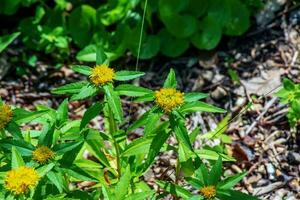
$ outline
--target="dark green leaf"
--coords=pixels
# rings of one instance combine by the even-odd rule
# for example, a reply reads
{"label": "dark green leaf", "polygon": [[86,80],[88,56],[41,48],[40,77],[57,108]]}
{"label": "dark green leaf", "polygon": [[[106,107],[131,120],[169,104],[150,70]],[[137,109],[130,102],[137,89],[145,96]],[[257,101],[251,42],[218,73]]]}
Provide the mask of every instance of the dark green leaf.
{"label": "dark green leaf", "polygon": [[252,196],[249,195],[241,192],[240,191],[230,190],[217,190],[217,197],[223,200],[259,200],[259,198]]}
{"label": "dark green leaf", "polygon": [[226,190],[227,189],[231,189],[239,182],[247,175],[247,172],[242,172],[244,173],[240,173],[227,178],[219,183],[218,186],[218,188]]}
{"label": "dark green leaf", "polygon": [[17,124],[13,121],[12,121],[8,123],[5,128],[8,132],[10,132],[14,139],[23,139],[23,136],[21,130],[18,125],[19,124]]}
{"label": "dark green leaf", "polygon": [[113,113],[116,120],[120,122],[123,120],[123,114],[121,104],[120,98],[119,97],[113,89],[112,85],[110,84],[108,85],[106,85],[102,88],[104,89],[107,101],[108,104]]}
{"label": "dark green leaf", "polygon": [[103,108],[103,104],[99,102],[96,103],[89,108],[87,110],[84,114],[82,118],[82,120],[80,126],[80,130],[84,128],[90,121],[98,115]]}
{"label": "dark green leaf", "polygon": [[217,184],[220,180],[222,173],[222,160],[220,156],[219,158],[213,166],[209,174],[208,184],[211,185],[217,185]]}
{"label": "dark green leaf", "polygon": [[15,32],[17,33],[13,33],[9,35],[1,36],[0,39],[0,53],[11,43],[20,35],[20,32]]}
{"label": "dark green leaf", "polygon": [[123,200],[127,194],[128,192],[129,187],[131,178],[130,169],[131,168],[127,167],[125,172],[120,179],[120,180],[117,185],[115,191],[117,191],[116,194],[116,200]]}
{"label": "dark green leaf", "polygon": [[80,100],[90,97],[92,97],[96,95],[98,91],[98,88],[94,86],[89,84],[84,86],[80,89],[78,94],[74,94],[71,98],[71,101]]}
{"label": "dark green leaf", "polygon": [[187,190],[182,187],[175,185],[174,184],[162,181],[156,181],[156,182],[159,186],[160,187],[170,193],[177,196],[177,197],[181,197],[185,199],[188,198],[192,197],[193,195]]}
{"label": "dark green leaf", "polygon": [[59,125],[60,125],[67,121],[68,117],[68,99],[65,99],[60,105],[57,110],[56,113],[57,111],[56,119]]}

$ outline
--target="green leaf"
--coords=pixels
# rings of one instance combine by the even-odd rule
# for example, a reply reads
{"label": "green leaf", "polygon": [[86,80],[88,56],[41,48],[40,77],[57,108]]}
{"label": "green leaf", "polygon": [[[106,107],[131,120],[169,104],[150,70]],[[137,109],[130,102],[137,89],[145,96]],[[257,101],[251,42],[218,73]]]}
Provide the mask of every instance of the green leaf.
{"label": "green leaf", "polygon": [[210,160],[219,160],[217,159],[221,156],[224,161],[235,161],[235,159],[234,158],[229,156],[225,154],[221,154],[215,151],[207,149],[200,149],[198,150],[199,149],[195,150],[196,153],[200,158]]}
{"label": "green leaf", "polygon": [[228,1],[230,4],[230,20],[226,21],[224,33],[230,36],[237,36],[241,35],[246,32],[250,25],[250,14],[249,10],[246,5],[241,2],[243,1],[237,0],[232,0]]}
{"label": "green leaf", "polygon": [[134,97],[138,97],[143,96],[149,94],[153,94],[153,91],[149,89],[133,85],[127,84],[121,84],[115,88],[115,91],[118,92],[119,95],[122,95]]}
{"label": "green leaf", "polygon": [[169,16],[175,13],[178,13],[182,11],[187,8],[188,4],[188,1],[176,0],[160,0],[158,6],[160,15],[165,16]]}
{"label": "green leaf", "polygon": [[13,33],[9,35],[1,36],[0,39],[0,53],[11,43],[20,35],[20,32],[15,32],[17,33]]}
{"label": "green leaf", "polygon": [[176,136],[178,140],[178,142],[180,142],[184,145],[190,150],[193,151],[192,145],[189,139],[188,131],[187,131],[184,120],[183,119],[176,116],[172,113],[170,116],[170,122],[172,130],[174,131]]}
{"label": "green leaf", "polygon": [[78,61],[89,62],[96,62],[96,57],[97,57],[96,55],[97,49],[96,45],[89,45],[87,46],[77,53],[76,58]]}
{"label": "green leaf", "polygon": [[[147,35],[147,37],[142,41],[140,51],[139,58],[142,59],[149,59],[157,55],[160,49],[160,39],[158,36],[154,35]],[[134,45],[130,48],[133,54],[133,55],[138,56],[138,50],[139,46]]]}
{"label": "green leaf", "polygon": [[218,186],[218,188],[226,190],[227,189],[231,189],[244,178],[247,174],[247,172],[244,172],[237,174],[227,178],[219,183]]}
{"label": "green leaf", "polygon": [[89,76],[91,73],[91,67],[83,65],[72,65],[72,70],[81,74]]}
{"label": "green leaf", "polygon": [[114,115],[115,119],[120,122],[123,120],[123,114],[121,104],[120,98],[119,97],[113,89],[113,86],[110,84],[103,86],[103,88],[105,92],[107,102]]}
{"label": "green leaf", "polygon": [[209,174],[208,183],[210,185],[217,185],[220,180],[222,173],[222,160],[220,156],[219,158],[213,166]]}
{"label": "green leaf", "polygon": [[17,124],[13,121],[12,121],[8,123],[5,128],[8,132],[10,132],[14,139],[23,139],[23,136],[21,130],[18,125],[19,124]]}
{"label": "green leaf", "polygon": [[37,171],[40,177],[44,177],[48,172],[52,170],[52,168],[56,165],[54,163],[50,163],[48,164],[43,166],[37,169]]}
{"label": "green leaf", "polygon": [[56,113],[57,113],[56,118],[57,121],[59,125],[60,125],[67,121],[68,117],[68,99],[65,99],[60,105],[57,110]]}
{"label": "green leaf", "polygon": [[135,71],[127,71],[123,70],[125,71],[118,71],[114,74],[116,75],[115,80],[122,81],[124,81],[131,80],[142,76],[146,73],[143,72]]}
{"label": "green leaf", "polygon": [[189,42],[187,39],[183,39],[177,38],[170,34],[166,29],[162,29],[158,34],[158,35],[160,38],[160,50],[163,55],[170,57],[178,57],[184,53],[189,47]]}
{"label": "green leaf", "polygon": [[130,169],[131,168],[127,167],[125,172],[120,179],[120,180],[117,185],[115,191],[117,191],[116,194],[116,200],[123,200],[127,194],[128,193],[128,189],[130,184],[131,176]]}
{"label": "green leaf", "polygon": [[214,106],[203,102],[198,101],[196,102],[191,102],[187,103],[180,107],[179,112],[183,114],[185,114],[195,112],[209,112],[224,113],[227,111],[220,108]]}
{"label": "green leaf", "polygon": [[199,168],[195,171],[195,175],[197,179],[201,182],[202,185],[207,185],[208,183],[209,174],[208,170],[204,164],[202,163]]}
{"label": "green leaf", "polygon": [[214,130],[207,133],[203,135],[201,135],[201,138],[211,139],[214,138],[218,138],[222,136],[226,130],[229,122],[230,116],[230,114],[228,114],[220,123],[219,122],[217,126]]}
{"label": "green leaf", "polygon": [[53,146],[52,150],[55,151],[56,154],[59,155],[63,154],[70,151],[74,149],[78,146],[82,144],[84,142],[80,141],[79,142],[75,141],[77,142],[69,142],[57,144]]}
{"label": "green leaf", "polygon": [[52,145],[53,139],[55,128],[55,124],[54,124],[48,129],[47,129],[43,132],[42,133],[39,137],[38,144],[40,145],[44,145],[50,147]]}
{"label": "green leaf", "polygon": [[181,198],[185,199],[189,198],[193,196],[190,192],[182,187],[175,185],[174,184],[162,181],[157,181],[155,182],[159,185],[158,186],[170,193],[178,197],[183,197]]}
{"label": "green leaf", "polygon": [[184,96],[184,101],[187,102],[192,102],[197,101],[204,98],[208,97],[209,95],[205,93],[193,92],[191,93],[185,93]]}
{"label": "green leaf", "polygon": [[283,85],[285,90],[290,91],[294,91],[296,87],[296,86],[290,79],[286,78],[284,78],[283,81]]}
{"label": "green leaf", "polygon": [[126,197],[125,200],[144,200],[152,196],[154,193],[153,191],[144,191],[146,192],[142,191],[144,192],[139,192],[131,194],[128,194],[130,195]]}
{"label": "green leaf", "polygon": [[46,175],[49,180],[54,184],[61,194],[64,190],[67,190],[67,186],[65,184],[65,180],[63,178],[63,174],[57,172],[49,171]]}
{"label": "green leaf", "polygon": [[70,13],[68,27],[70,35],[71,33],[72,38],[77,45],[82,48],[90,43],[95,26],[96,22],[96,10],[92,7],[88,5],[82,5],[77,7]]}
{"label": "green leaf", "polygon": [[217,197],[223,200],[242,200],[240,199],[245,200],[259,200],[259,198],[243,193],[239,191],[231,190],[218,190],[217,193]]}
{"label": "green leaf", "polygon": [[[196,18],[190,15],[186,14],[172,14],[174,15],[166,16],[162,16],[162,20],[166,27],[169,32],[173,35],[178,38],[187,38],[191,36],[197,31],[198,27],[198,22]],[[181,26],[178,24],[181,24],[185,26]]]}
{"label": "green leaf", "polygon": [[123,157],[127,157],[140,154],[144,154],[148,151],[153,138],[151,137],[142,137],[137,139],[136,139],[128,145],[127,146],[123,152],[122,155]]}
{"label": "green leaf", "polygon": [[163,129],[161,131],[160,129],[152,140],[150,145],[149,152],[147,156],[147,158],[144,163],[142,167],[143,169],[143,171],[147,171],[149,167],[150,167],[153,162],[155,158],[159,153],[163,145],[169,137],[171,131],[167,131]]}
{"label": "green leaf", "polygon": [[110,167],[109,161],[107,159],[105,154],[104,153],[101,148],[103,146],[100,141],[100,138],[99,140],[93,139],[88,139],[90,140],[86,140],[86,145],[89,151],[94,156],[101,162],[101,164],[105,165],[106,167]]}
{"label": "green leaf", "polygon": [[17,148],[13,146],[11,150],[12,152],[12,156],[11,165],[12,169],[19,168],[17,167],[25,166],[25,163],[21,155],[17,149],[15,149]]}
{"label": "green leaf", "polygon": [[71,98],[71,101],[80,100],[90,97],[92,97],[96,95],[98,91],[98,88],[93,85],[89,84],[84,86],[80,89],[78,94],[74,94]]}
{"label": "green leaf", "polygon": [[201,31],[193,35],[191,39],[192,44],[199,49],[203,49],[208,50],[214,49],[219,43],[221,39],[222,35],[222,28],[218,22],[217,23],[216,19],[211,16],[207,16],[201,21],[200,26],[201,27],[202,27]]}
{"label": "green leaf", "polygon": [[28,143],[23,140],[17,140],[7,139],[4,139],[0,140],[0,146],[10,151],[11,151],[12,147],[15,147],[22,156],[30,156],[32,155],[32,151],[36,148],[34,146],[29,143]]}
{"label": "green leaf", "polygon": [[177,83],[176,78],[175,71],[171,68],[166,80],[165,81],[163,87],[166,88],[175,88],[177,87]]}
{"label": "green leaf", "polygon": [[205,186],[202,181],[199,180],[195,178],[191,177],[186,177],[185,180],[195,188],[197,189],[201,188]]}
{"label": "green leaf", "polygon": [[38,118],[46,114],[47,114],[48,110],[44,110],[32,112],[30,112],[20,108],[17,108],[13,110],[14,115],[13,116],[13,121],[17,123],[19,125],[21,124],[30,122],[37,118]]}
{"label": "green leaf", "polygon": [[94,118],[98,115],[103,108],[103,104],[99,102],[96,103],[89,108],[87,110],[84,114],[82,118],[82,120],[80,126],[80,130],[81,130]]}
{"label": "green leaf", "polygon": [[98,45],[97,47],[96,54],[96,64],[108,64],[108,60],[107,56],[104,51],[103,48]]}
{"label": "green leaf", "polygon": [[90,83],[87,81],[80,81],[78,82],[67,84],[63,86],[56,88],[52,90],[51,89],[51,93],[56,94],[75,94],[79,92],[80,92],[80,90],[84,87],[85,87]]}

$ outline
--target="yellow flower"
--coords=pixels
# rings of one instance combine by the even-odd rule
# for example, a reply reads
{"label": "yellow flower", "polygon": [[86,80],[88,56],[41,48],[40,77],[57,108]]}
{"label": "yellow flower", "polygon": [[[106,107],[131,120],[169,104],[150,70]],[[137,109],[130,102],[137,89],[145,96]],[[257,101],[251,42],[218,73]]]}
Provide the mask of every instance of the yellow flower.
{"label": "yellow flower", "polygon": [[6,189],[16,193],[17,195],[22,194],[28,191],[29,187],[33,187],[37,185],[39,178],[38,174],[36,170],[30,167],[23,166],[9,171],[8,171],[5,178],[5,185],[4,185]]}
{"label": "yellow flower", "polygon": [[112,82],[115,76],[115,74],[114,69],[108,67],[107,65],[103,64],[101,65],[97,65],[92,69],[90,77],[91,82],[95,84],[96,86],[103,85],[109,82]]}
{"label": "yellow flower", "polygon": [[13,115],[13,112],[10,106],[8,105],[2,104],[4,105],[0,105],[0,129],[4,128],[12,119]]}
{"label": "yellow flower", "polygon": [[202,188],[198,191],[206,198],[209,199],[213,198],[216,194],[216,190],[215,186],[207,186]]}
{"label": "yellow flower", "polygon": [[35,150],[34,150],[32,154],[33,156],[33,160],[34,160],[40,163],[44,163],[48,161],[49,159],[53,158],[55,154],[51,149],[46,146],[41,146],[39,147]]}
{"label": "yellow flower", "polygon": [[155,100],[157,105],[162,108],[165,112],[169,113],[170,112],[175,108],[182,105],[184,102],[184,93],[180,92],[173,88],[163,88],[158,91],[155,92]]}

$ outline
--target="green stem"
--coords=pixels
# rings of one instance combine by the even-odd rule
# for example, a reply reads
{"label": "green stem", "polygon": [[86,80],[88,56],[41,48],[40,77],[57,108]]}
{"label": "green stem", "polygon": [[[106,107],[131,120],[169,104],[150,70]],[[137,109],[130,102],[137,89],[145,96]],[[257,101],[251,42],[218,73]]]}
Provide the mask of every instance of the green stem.
{"label": "green stem", "polygon": [[108,115],[109,119],[108,118],[109,122],[109,132],[112,138],[114,147],[116,152],[117,165],[118,179],[120,179],[121,175],[121,171],[120,154],[120,150],[119,145],[116,140],[115,138],[115,134],[117,131],[117,125],[115,121],[113,113],[110,107],[108,105],[109,113],[109,117]]}

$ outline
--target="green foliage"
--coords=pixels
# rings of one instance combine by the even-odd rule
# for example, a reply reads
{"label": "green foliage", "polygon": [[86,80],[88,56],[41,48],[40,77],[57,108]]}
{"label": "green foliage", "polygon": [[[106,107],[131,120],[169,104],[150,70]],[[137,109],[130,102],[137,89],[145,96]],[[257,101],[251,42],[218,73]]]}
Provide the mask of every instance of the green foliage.
{"label": "green foliage", "polygon": [[291,127],[295,127],[298,123],[299,125],[300,115],[300,84],[293,83],[292,81],[286,78],[283,81],[283,88],[278,92],[277,92],[276,96],[280,97],[282,103],[287,104],[289,108],[288,109],[288,114],[287,116]]}
{"label": "green foliage", "polygon": [[3,36],[0,37],[0,53],[11,43],[21,34],[18,32],[14,33],[9,35]]}
{"label": "green foliage", "polygon": [[[105,52],[110,61],[114,60],[124,55],[126,51],[131,51],[134,56],[138,56],[138,50],[141,27],[143,22],[142,18],[145,1],[141,0],[126,1],[126,0],[102,2],[96,1],[56,0],[50,7],[48,1],[23,0],[4,0],[0,9],[0,14],[18,16],[18,9],[29,6],[35,10],[35,14],[24,19],[22,19],[19,25],[19,29],[22,35],[22,40],[28,48],[54,54],[61,59],[65,59],[70,52],[71,44],[74,44],[82,50],[75,57],[80,61],[95,62],[97,46],[101,46]],[[192,45],[198,49],[210,50],[215,48],[221,40],[223,35],[232,36],[240,36],[250,27],[250,16],[261,7],[261,0],[250,1],[234,0],[216,0],[212,1],[208,0],[153,0],[148,1],[140,53],[140,59],[148,59],[152,58],[160,53],[169,57],[176,57],[182,54]]]}
{"label": "green foliage", "polygon": [[[55,109],[44,106],[37,106],[37,111],[31,112],[18,108],[13,108],[13,118],[1,129],[0,152],[1,164],[0,175],[6,178],[8,171],[23,166],[33,168],[39,175],[38,183],[19,195],[4,187],[5,182],[0,183],[0,195],[5,199],[90,199],[127,200],[160,199],[165,195],[170,194],[187,199],[205,199],[205,196],[195,195],[184,187],[169,181],[157,180],[157,184],[167,192],[158,194],[141,178],[155,162],[155,158],[161,153],[170,150],[175,151],[178,156],[176,168],[176,180],[185,180],[197,190],[207,186],[214,186],[217,192],[215,196],[221,199],[257,199],[232,189],[247,173],[242,173],[221,179],[222,173],[222,157],[224,161],[235,161],[227,152],[224,146],[218,145],[213,147],[203,146],[199,149],[192,147],[200,131],[200,127],[190,132],[186,126],[186,116],[191,113],[198,112],[208,112],[225,113],[225,110],[200,101],[209,95],[202,93],[185,93],[184,95],[176,90],[177,84],[175,71],[171,69],[162,88],[177,91],[178,98],[182,98],[183,102],[166,111],[158,100],[159,96],[157,91],[129,84],[124,82],[143,76],[144,72],[130,71],[114,71],[113,79],[98,85],[91,78],[95,72],[93,68],[81,65],[73,65],[74,71],[86,76],[87,80],[62,86],[53,90],[54,95],[70,95],[70,100],[66,99]],[[143,101],[151,101],[154,105],[140,117],[127,125],[128,119],[124,117],[124,113],[121,101],[124,95]],[[97,95],[101,97],[84,112],[82,119],[76,120],[69,118],[69,101],[91,98]],[[97,117],[104,118],[104,126],[99,129],[90,127],[90,122]],[[143,128],[143,133],[138,139],[129,139],[129,134],[138,128]],[[107,63],[102,49],[97,49],[98,64]],[[35,123],[40,129],[23,129],[23,123]],[[87,191],[74,186],[83,183],[90,183]],[[224,132],[213,136],[209,133],[203,138],[212,139],[223,136]],[[179,143],[171,144],[167,141],[173,134]],[[208,168],[202,163],[203,159],[215,164]],[[172,104],[172,97],[166,95],[164,99]],[[218,125],[221,126],[228,121],[228,117]],[[46,154],[48,150],[52,154]],[[51,156],[45,158],[45,154]],[[220,130],[219,126],[215,131]],[[42,151],[38,152],[41,147]]]}

